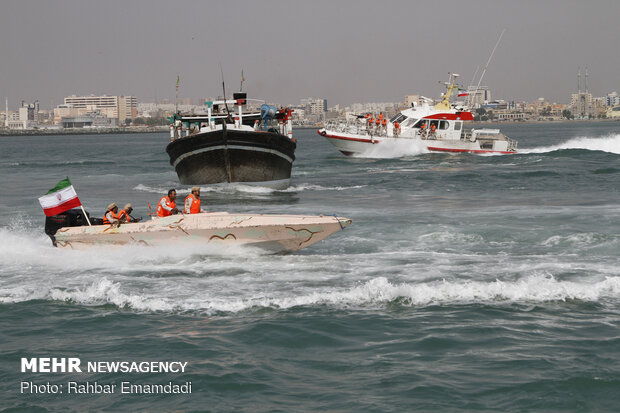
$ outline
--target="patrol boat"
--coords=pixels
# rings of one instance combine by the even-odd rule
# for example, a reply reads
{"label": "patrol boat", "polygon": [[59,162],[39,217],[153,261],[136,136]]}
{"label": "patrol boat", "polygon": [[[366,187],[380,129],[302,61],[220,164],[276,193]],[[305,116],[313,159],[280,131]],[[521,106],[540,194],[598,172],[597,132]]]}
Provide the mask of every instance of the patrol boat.
{"label": "patrol boat", "polygon": [[318,130],[319,134],[329,140],[339,151],[348,156],[365,154],[373,148],[396,146],[408,142],[415,146],[438,152],[464,152],[486,154],[513,154],[517,152],[517,143],[507,137],[497,129],[465,129],[466,123],[474,120],[473,114],[463,107],[450,104],[450,97],[455,87],[455,81],[458,75],[453,73],[446,84],[447,90],[441,102],[431,107],[426,101],[421,105],[416,105],[400,112],[389,120],[384,127],[360,115],[345,122],[338,121],[326,124],[324,128]]}
{"label": "patrol boat", "polygon": [[87,224],[83,210],[73,209],[58,215],[46,217],[45,231],[50,237],[54,246],[62,248],[83,249],[95,246],[106,246],[134,244],[149,246],[178,246],[192,244],[196,245],[218,243],[253,246],[275,253],[296,251],[314,244],[345,228],[353,222],[348,218],[333,216],[251,214],[219,212],[192,214],[180,214],[163,217],[155,217],[143,222],[103,225],[101,219],[90,218],[91,225]]}
{"label": "patrol boat", "polygon": [[205,102],[207,113],[202,115],[183,115],[176,113],[170,119],[171,142],[165,147],[181,184],[198,185],[226,183],[239,183],[259,185],[275,189],[284,189],[289,186],[292,167],[295,156],[296,142],[292,135],[292,110],[288,108],[278,108],[256,99],[247,99],[246,93],[233,93],[233,99],[227,99]]}

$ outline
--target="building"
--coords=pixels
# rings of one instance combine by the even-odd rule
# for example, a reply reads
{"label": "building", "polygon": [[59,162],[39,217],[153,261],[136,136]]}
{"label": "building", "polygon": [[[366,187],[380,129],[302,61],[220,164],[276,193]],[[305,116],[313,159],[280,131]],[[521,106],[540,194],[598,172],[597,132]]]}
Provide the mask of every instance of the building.
{"label": "building", "polygon": [[465,106],[475,108],[479,108],[491,101],[491,92],[487,86],[482,86],[475,88],[469,88],[465,93],[467,94],[464,96],[465,100]]}
{"label": "building", "polygon": [[126,119],[132,119],[137,117],[137,98],[132,96],[106,96],[108,95],[98,96],[93,95],[85,96],[77,96],[73,95],[64,98],[64,104],[54,110],[54,119],[55,123],[61,123],[62,117],[86,115],[89,112],[96,111],[106,117],[112,119],[118,119],[119,124],[124,124]]}
{"label": "building", "polygon": [[310,98],[306,99],[301,99],[301,106],[306,107],[308,112],[313,115],[323,115],[327,110],[327,103],[326,99],[317,99]]}
{"label": "building", "polygon": [[606,116],[607,118],[612,119],[620,119],[620,105],[618,106],[608,107],[607,109]]}
{"label": "building", "polygon": [[570,109],[572,114],[575,119],[586,119],[592,117],[594,114],[593,95],[588,92],[588,73],[586,67],[585,76],[585,90],[586,91],[582,92],[580,78],[581,80],[581,73],[582,72],[578,71],[578,91],[576,94],[572,94],[571,99]]}
{"label": "building", "polygon": [[113,127],[118,126],[116,118],[109,118],[97,112],[91,112],[84,115],[71,116],[63,117],[61,121],[62,127],[67,129],[76,128],[100,128]]}
{"label": "building", "polygon": [[605,106],[616,106],[620,105],[620,97],[617,92],[613,92],[608,94],[605,98]]}
{"label": "building", "polygon": [[5,122],[5,127],[12,129],[30,129],[38,127],[39,123],[39,102],[29,103],[21,102],[21,107],[15,112],[8,112],[8,99],[6,103]]}

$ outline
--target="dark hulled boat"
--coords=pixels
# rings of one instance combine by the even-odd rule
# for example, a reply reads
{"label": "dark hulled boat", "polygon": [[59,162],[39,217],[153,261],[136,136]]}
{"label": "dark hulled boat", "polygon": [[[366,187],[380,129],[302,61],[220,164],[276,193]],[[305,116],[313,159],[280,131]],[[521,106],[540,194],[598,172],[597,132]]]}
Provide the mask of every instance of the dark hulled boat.
{"label": "dark hulled boat", "polygon": [[[237,183],[256,184],[281,189],[289,186],[292,166],[295,156],[296,143],[292,135],[291,109],[285,108],[278,109],[273,106],[263,105],[245,113],[243,109],[247,106],[247,100],[244,93],[235,95],[233,100],[206,102],[208,114],[187,116],[177,114],[171,118],[171,141],[166,148],[171,164],[175,169],[181,183],[191,185],[226,183]],[[232,111],[228,109],[227,105],[232,105]]]}

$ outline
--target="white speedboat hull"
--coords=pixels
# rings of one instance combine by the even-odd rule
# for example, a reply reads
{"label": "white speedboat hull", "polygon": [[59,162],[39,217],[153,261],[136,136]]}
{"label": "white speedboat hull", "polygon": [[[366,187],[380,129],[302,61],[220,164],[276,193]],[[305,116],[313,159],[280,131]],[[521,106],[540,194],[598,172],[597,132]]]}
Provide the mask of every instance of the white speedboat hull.
{"label": "white speedboat hull", "polygon": [[58,247],[78,249],[83,249],[98,245],[115,245],[138,244],[151,246],[193,244],[222,243],[240,245],[248,245],[265,249],[272,252],[283,252],[296,251],[314,244],[341,230],[352,222],[349,218],[328,216],[280,215],[256,214],[232,214],[224,212],[216,213],[182,214],[136,223],[127,223],[119,225],[102,225],[67,227],[60,228],[54,236]]}

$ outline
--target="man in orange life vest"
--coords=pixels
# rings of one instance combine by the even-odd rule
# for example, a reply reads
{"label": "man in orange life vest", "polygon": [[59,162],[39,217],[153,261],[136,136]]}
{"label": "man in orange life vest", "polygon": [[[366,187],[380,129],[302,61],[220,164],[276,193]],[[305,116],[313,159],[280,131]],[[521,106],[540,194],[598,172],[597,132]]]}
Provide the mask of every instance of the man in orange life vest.
{"label": "man in orange life vest", "polygon": [[190,194],[185,198],[184,207],[184,213],[189,214],[195,214],[203,212],[207,212],[201,208],[200,191],[200,187],[193,187]]}
{"label": "man in orange life vest", "polygon": [[136,222],[140,221],[140,218],[134,218],[130,216],[130,215],[133,210],[132,205],[129,203],[125,205],[125,206],[118,214],[118,220],[121,222]]}
{"label": "man in orange life vest", "polygon": [[103,224],[106,225],[114,224],[118,222],[119,222],[119,218],[117,214],[118,212],[118,208],[116,204],[114,203],[110,203],[112,204],[109,204],[105,213],[104,212],[103,220]]}
{"label": "man in orange life vest", "polygon": [[175,200],[176,200],[176,189],[170,189],[167,196],[161,198],[158,204],[157,209],[157,216],[162,217],[170,216],[179,212],[176,206]]}

